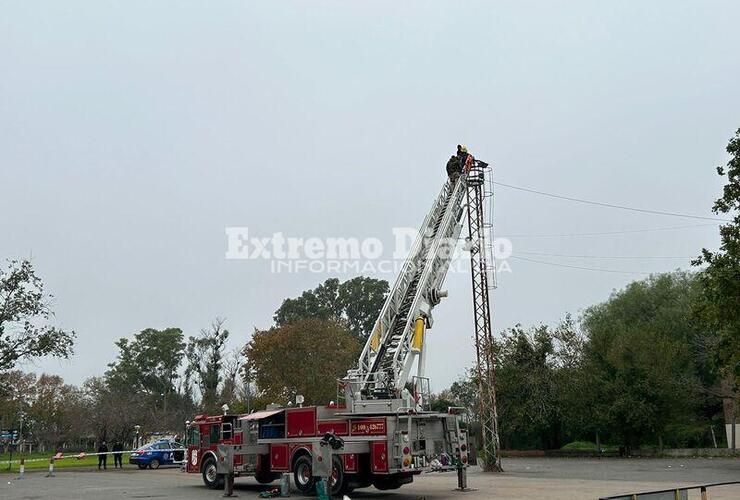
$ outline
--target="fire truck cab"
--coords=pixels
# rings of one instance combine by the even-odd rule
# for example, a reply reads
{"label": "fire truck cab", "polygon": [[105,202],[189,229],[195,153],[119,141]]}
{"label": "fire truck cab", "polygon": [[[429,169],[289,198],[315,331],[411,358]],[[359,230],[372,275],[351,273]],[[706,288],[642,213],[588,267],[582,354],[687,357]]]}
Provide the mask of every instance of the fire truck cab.
{"label": "fire truck cab", "polygon": [[244,415],[229,414],[216,416],[199,415],[189,424],[186,457],[186,472],[201,473],[206,486],[213,489],[223,488],[224,477],[217,470],[218,444],[234,445],[233,466],[234,476],[253,476],[259,483],[269,483],[279,478],[282,473],[291,473],[296,488],[304,493],[310,492],[318,479],[312,472],[313,455],[318,452],[319,442],[328,432],[342,439],[343,447],[334,453],[331,486],[332,494],[346,493],[358,488],[373,486],[382,490],[394,489],[413,481],[413,477],[423,471],[436,470],[452,470],[468,461],[467,436],[460,426],[456,415],[427,412],[405,411],[389,414],[347,414],[345,408],[333,405],[324,407],[273,408]]}

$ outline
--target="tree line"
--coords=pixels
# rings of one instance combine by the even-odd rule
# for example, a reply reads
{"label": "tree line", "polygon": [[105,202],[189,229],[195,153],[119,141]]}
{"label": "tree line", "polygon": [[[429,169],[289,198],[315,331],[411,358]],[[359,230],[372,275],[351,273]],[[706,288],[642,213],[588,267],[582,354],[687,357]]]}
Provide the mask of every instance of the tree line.
{"label": "tree line", "polygon": [[[710,447],[725,444],[725,422],[733,420],[738,398],[737,378],[722,368],[721,334],[706,327],[696,313],[697,303],[704,299],[698,274],[676,271],[634,282],[615,292],[604,302],[587,308],[578,321],[568,315],[556,325],[515,326],[502,332],[496,344],[496,382],[500,438],[503,447],[511,449],[556,449],[575,441],[619,445],[628,450],[641,446],[668,447]],[[472,372],[438,396],[437,407],[466,406],[474,417],[478,414],[476,374]]]}

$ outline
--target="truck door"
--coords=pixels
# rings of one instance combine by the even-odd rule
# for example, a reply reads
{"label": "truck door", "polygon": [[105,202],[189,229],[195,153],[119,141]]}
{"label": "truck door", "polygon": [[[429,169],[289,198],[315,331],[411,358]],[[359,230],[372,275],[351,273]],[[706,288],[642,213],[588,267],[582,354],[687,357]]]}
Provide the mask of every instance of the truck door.
{"label": "truck door", "polygon": [[200,467],[201,459],[200,455],[201,441],[200,429],[198,425],[192,425],[188,430],[187,443],[186,441],[187,451],[186,458],[187,462],[186,467],[187,472],[192,472],[196,473],[200,472]]}

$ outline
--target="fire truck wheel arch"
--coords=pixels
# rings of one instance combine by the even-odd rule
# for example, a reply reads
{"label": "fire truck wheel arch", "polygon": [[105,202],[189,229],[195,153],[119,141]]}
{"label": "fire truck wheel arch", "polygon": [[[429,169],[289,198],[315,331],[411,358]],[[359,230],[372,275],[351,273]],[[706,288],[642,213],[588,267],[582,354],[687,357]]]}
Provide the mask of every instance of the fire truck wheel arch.
{"label": "fire truck wheel arch", "polygon": [[307,456],[310,460],[312,456],[311,451],[307,446],[303,445],[299,445],[292,450],[290,463],[292,471],[295,465],[296,461],[302,456]]}
{"label": "fire truck wheel arch", "polygon": [[202,460],[201,471],[204,483],[209,489],[219,489],[223,488],[224,476],[216,473],[216,459],[214,453],[205,453]]}
{"label": "fire truck wheel arch", "polygon": [[214,452],[212,451],[205,451],[199,458],[200,462],[199,467],[201,471],[202,472],[207,461],[209,457],[215,462],[217,458]]}

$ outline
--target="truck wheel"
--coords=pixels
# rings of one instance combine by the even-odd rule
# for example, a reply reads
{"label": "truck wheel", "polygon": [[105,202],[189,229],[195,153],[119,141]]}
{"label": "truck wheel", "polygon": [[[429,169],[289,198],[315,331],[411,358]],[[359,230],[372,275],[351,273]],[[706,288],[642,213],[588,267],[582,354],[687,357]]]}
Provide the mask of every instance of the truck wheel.
{"label": "truck wheel", "polygon": [[152,469],[158,469],[160,466],[160,462],[156,459],[154,459],[150,462],[149,467]]}
{"label": "truck wheel", "polygon": [[312,475],[312,461],[309,456],[303,455],[296,460],[293,467],[294,481],[296,487],[301,493],[306,494],[311,493],[315,486],[315,479]]}
{"label": "truck wheel", "polygon": [[210,489],[223,489],[224,485],[224,476],[217,473],[216,462],[213,457],[210,456],[204,460],[202,467],[202,475],[204,484]]}
{"label": "truck wheel", "polygon": [[348,483],[342,467],[342,460],[337,456],[333,456],[333,463],[330,492],[332,496],[338,496],[348,492]]}

